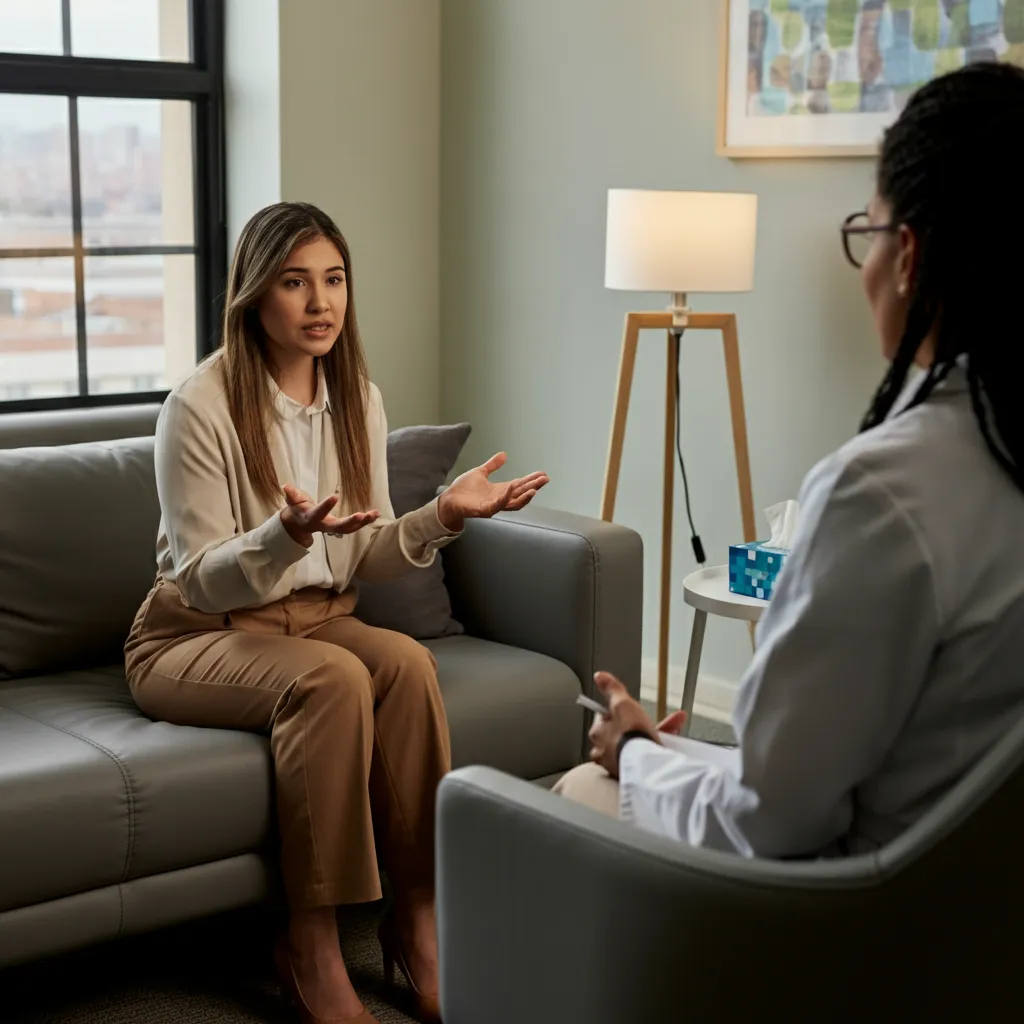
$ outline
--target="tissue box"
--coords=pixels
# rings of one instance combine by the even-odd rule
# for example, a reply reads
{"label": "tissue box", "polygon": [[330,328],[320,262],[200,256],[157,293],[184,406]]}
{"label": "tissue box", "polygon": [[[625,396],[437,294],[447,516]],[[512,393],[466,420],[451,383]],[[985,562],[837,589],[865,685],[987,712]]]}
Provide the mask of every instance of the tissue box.
{"label": "tissue box", "polygon": [[762,542],[754,542],[729,546],[729,586],[730,592],[749,597],[768,600],[771,596],[777,576],[788,552],[781,549],[769,547]]}

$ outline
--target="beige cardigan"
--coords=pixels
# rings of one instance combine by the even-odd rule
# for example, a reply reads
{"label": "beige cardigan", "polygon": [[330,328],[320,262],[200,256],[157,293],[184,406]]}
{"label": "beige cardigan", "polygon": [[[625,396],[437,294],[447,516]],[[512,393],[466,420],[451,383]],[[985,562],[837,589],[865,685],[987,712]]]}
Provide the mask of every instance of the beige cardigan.
{"label": "beige cardigan", "polygon": [[[310,550],[291,539],[279,517],[284,497],[276,508],[259,497],[249,482],[239,439],[231,421],[218,358],[212,358],[169,394],[158,418],[155,441],[156,483],[162,512],[157,544],[158,572],[163,579],[175,582],[186,605],[213,614],[268,604],[286,596],[294,589],[295,566]],[[380,520],[356,533],[341,537],[326,536],[326,551],[336,591],[349,594],[352,608],[356,603],[353,577],[376,582],[394,578],[414,567],[430,566],[438,549],[457,536],[440,525],[436,500],[396,520],[389,497],[387,470],[387,425],[379,389],[370,383],[367,410],[371,466],[371,507],[380,510]],[[318,501],[340,491],[340,472],[328,410],[323,415]],[[275,430],[270,430],[271,452],[282,485],[291,482],[280,475],[287,464]],[[333,514],[341,516],[355,511],[342,496]]]}

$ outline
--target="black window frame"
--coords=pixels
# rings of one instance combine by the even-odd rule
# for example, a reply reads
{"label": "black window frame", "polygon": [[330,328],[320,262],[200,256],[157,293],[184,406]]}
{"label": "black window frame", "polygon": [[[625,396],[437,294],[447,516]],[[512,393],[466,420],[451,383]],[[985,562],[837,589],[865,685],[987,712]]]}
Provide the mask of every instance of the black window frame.
{"label": "black window frame", "polygon": [[[168,390],[89,395],[84,290],[84,257],[91,255],[173,254],[182,250],[195,255],[196,357],[200,359],[216,348],[227,272],[224,97],[224,0],[188,0],[193,59],[189,62],[128,60],[72,56],[70,25],[70,0],[62,0],[63,55],[0,53],[0,93],[68,96],[73,233],[72,246],[23,249],[0,247],[0,258],[59,256],[74,258],[76,288],[77,356],[80,393],[76,396],[0,401],[0,414],[163,402]],[[77,124],[77,99],[83,97],[183,100],[193,103],[194,244],[189,246],[160,245],[150,246],[86,247],[83,243]]]}

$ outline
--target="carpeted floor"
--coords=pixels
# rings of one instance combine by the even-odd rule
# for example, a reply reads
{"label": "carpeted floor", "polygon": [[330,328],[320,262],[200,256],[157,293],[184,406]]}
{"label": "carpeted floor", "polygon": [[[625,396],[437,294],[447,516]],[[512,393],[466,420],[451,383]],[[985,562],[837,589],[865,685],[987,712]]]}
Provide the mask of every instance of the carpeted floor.
{"label": "carpeted floor", "polygon": [[[280,921],[267,909],[255,909],[119,942],[0,973],[0,1023],[5,1024],[293,1024],[297,1018],[278,985],[269,955]],[[347,908],[340,920],[343,953],[354,982],[367,1007],[382,1024],[411,1024],[407,989],[390,990],[385,986],[376,929],[384,903]],[[733,742],[730,727],[697,717],[690,735],[713,742]]]}
{"label": "carpeted floor", "polygon": [[[131,938],[79,953],[0,973],[0,1020],[5,1024],[293,1024],[297,1017],[276,978],[269,952],[281,921],[266,909],[253,909],[150,935]],[[340,922],[343,951],[351,976],[366,1005],[382,1024],[407,1024],[413,1020],[403,1010],[409,1007],[406,989],[388,991],[385,987],[376,930],[383,903],[347,908]]]}

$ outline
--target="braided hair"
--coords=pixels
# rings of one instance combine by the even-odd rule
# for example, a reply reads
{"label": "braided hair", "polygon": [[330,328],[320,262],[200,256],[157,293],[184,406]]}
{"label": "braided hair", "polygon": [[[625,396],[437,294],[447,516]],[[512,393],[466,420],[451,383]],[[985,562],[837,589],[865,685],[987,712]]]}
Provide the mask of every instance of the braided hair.
{"label": "braided hair", "polygon": [[877,192],[891,206],[893,223],[910,227],[920,252],[903,336],[891,365],[862,424],[862,430],[876,426],[889,415],[922,343],[931,331],[935,332],[935,358],[908,408],[924,402],[961,356],[965,356],[972,408],[989,451],[1020,488],[1024,491],[1024,255],[1020,246],[1024,224],[1024,70],[1008,64],[976,63],[931,81],[913,95],[898,120],[885,132],[877,175]]}

